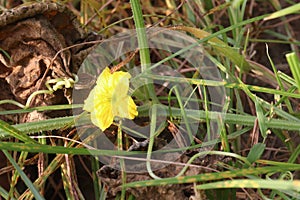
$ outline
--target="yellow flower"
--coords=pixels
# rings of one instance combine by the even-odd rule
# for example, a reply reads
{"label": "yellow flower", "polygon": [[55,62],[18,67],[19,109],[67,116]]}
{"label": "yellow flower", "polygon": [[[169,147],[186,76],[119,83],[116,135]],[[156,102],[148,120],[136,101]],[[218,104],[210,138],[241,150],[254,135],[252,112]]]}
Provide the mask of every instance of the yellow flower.
{"label": "yellow flower", "polygon": [[91,119],[92,123],[99,127],[103,131],[107,128],[113,123],[114,117],[133,119],[138,115],[137,107],[132,98],[128,96],[129,82],[131,75],[127,72],[118,71],[118,72],[111,73],[109,68],[107,66],[97,79],[96,86],[92,90],[89,95],[87,99],[85,100],[83,109],[91,113]]}

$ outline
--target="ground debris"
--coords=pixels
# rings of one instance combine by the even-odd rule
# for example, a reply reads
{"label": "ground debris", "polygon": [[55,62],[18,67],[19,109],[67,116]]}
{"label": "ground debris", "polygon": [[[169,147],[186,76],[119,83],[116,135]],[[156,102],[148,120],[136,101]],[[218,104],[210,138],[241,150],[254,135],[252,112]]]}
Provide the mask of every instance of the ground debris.
{"label": "ground debris", "polygon": [[[165,184],[167,185],[154,186],[131,188],[129,188],[126,190],[128,194],[134,195],[136,199],[166,200],[173,199],[179,199],[183,200],[192,198],[196,195],[193,189],[193,184]],[[102,183],[106,186],[108,194],[108,199],[114,199],[118,192],[122,191],[122,180],[120,171],[110,166],[105,165],[98,171],[98,175],[100,178]],[[170,164],[163,168],[154,171],[154,174],[163,178],[174,177],[182,170],[184,166],[175,164]],[[136,173],[130,172],[126,173],[126,183],[134,182],[137,181],[152,180],[151,176],[147,172],[143,173],[138,173],[138,170]],[[183,176],[190,176],[199,174],[204,172],[203,168],[199,167],[189,167]],[[185,154],[183,154],[176,162],[186,163],[190,157]],[[200,198],[206,199],[205,194]]]}
{"label": "ground debris", "polygon": [[[22,5],[6,11],[0,15],[0,82],[3,83],[5,90],[2,90],[0,100],[9,98],[21,103],[25,104],[28,98],[34,91],[47,89],[44,84],[47,80],[59,78],[68,78],[73,77],[72,73],[76,73],[81,64],[90,51],[88,50],[96,44],[80,45],[86,41],[90,41],[99,40],[100,36],[86,33],[81,27],[74,14],[64,6],[54,3],[43,3],[34,3],[27,5]],[[31,106],[41,106],[68,103],[66,96],[67,92],[58,92],[51,94],[38,95],[31,104]],[[0,107],[5,110],[11,109],[11,105],[5,104]],[[73,45],[78,45],[76,48],[67,48]]]}

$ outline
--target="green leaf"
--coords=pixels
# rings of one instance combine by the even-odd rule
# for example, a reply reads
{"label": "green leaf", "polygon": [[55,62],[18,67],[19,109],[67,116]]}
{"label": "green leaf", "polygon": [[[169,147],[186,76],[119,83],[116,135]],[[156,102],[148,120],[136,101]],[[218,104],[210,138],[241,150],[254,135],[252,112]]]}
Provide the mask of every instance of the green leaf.
{"label": "green leaf", "polygon": [[[34,133],[42,131],[52,130],[56,130],[64,127],[73,126],[75,122],[74,120],[75,116],[69,116],[67,117],[61,117],[44,120],[32,122],[23,123],[14,125],[12,126],[2,121],[2,122],[0,120],[0,133],[0,137],[8,137],[8,135],[18,138],[23,141],[23,140],[18,137],[21,137],[25,134]],[[4,127],[8,125],[10,129],[10,133],[7,128],[5,131]],[[1,124],[2,123],[5,123],[6,125]],[[22,133],[21,136],[20,136],[20,132]],[[2,129],[4,130],[2,132],[1,128]]]}
{"label": "green leaf", "polygon": [[36,153],[57,154],[64,154],[81,155],[108,156],[131,156],[139,154],[139,152],[137,151],[128,152],[128,151],[105,150],[101,149],[92,149],[73,147],[55,146],[39,144],[28,144],[13,142],[0,142],[0,149],[3,150],[25,152]]}
{"label": "green leaf", "polygon": [[[0,115],[17,114],[23,113],[27,113],[35,111],[41,112],[44,111],[61,110],[72,109],[81,108],[84,106],[81,104],[67,104],[63,105],[57,105],[41,106],[24,109],[10,110],[2,110],[0,111]],[[6,100],[1,100],[0,102],[2,102]]]}
{"label": "green leaf", "polygon": [[298,180],[293,181],[275,180],[267,180],[255,179],[251,180],[243,179],[239,179],[237,180],[230,180],[217,182],[199,185],[196,186],[197,189],[202,189],[200,190],[206,189],[227,188],[263,188],[281,190],[291,190],[299,192],[300,191],[299,184],[300,186],[300,181]]}
{"label": "green leaf", "polygon": [[[233,48],[229,46],[224,42],[216,37],[214,37],[210,39],[209,38],[208,42],[216,51],[217,52],[223,55],[231,60],[235,65],[239,66],[241,70],[246,72],[250,70],[250,65],[244,57],[237,51]],[[190,33],[194,35],[200,39],[207,38],[212,35],[211,34],[207,32],[197,28],[184,26],[177,26],[171,28],[177,30],[182,30]]]}
{"label": "green leaf", "polygon": [[11,136],[16,138],[26,143],[37,143],[37,141],[36,141],[28,136],[28,135],[25,134],[18,129],[5,122],[2,120],[0,120],[0,129],[4,130],[3,131]]}
{"label": "green leaf", "polygon": [[263,153],[265,149],[266,145],[262,143],[258,143],[254,145],[251,149],[247,157],[247,160],[251,163],[253,163],[260,158]]}
{"label": "green leaf", "polygon": [[264,20],[268,20],[277,18],[291,14],[292,14],[299,11],[300,9],[300,4],[295,4],[295,5],[288,7],[278,11],[271,14],[267,17],[264,18]]}
{"label": "green leaf", "polygon": [[296,54],[297,53],[294,52],[286,54],[286,58],[290,67],[292,74],[295,80],[296,85],[299,91],[300,91],[300,63],[299,59]]}
{"label": "green leaf", "polygon": [[258,122],[261,134],[263,138],[266,138],[267,136],[267,132],[268,128],[266,124],[266,119],[264,115],[263,110],[258,98],[256,96],[255,105],[257,117]]}
{"label": "green leaf", "polygon": [[7,158],[11,163],[19,174],[22,179],[26,185],[30,190],[36,199],[40,200],[44,200],[44,199],[37,190],[36,188],[30,180],[26,175],[8,152],[9,151],[3,150],[3,152]]}
{"label": "green leaf", "polygon": [[133,187],[154,186],[172,184],[193,183],[197,182],[210,181],[214,181],[228,178],[243,177],[250,175],[258,175],[277,172],[281,172],[298,170],[300,169],[300,165],[298,164],[293,164],[281,163],[284,165],[280,166],[275,166],[259,167],[253,168],[237,169],[230,171],[207,173],[206,173],[190,176],[185,176],[175,177],[165,178],[158,180],[147,180],[143,181],[131,182],[126,184],[125,187]]}

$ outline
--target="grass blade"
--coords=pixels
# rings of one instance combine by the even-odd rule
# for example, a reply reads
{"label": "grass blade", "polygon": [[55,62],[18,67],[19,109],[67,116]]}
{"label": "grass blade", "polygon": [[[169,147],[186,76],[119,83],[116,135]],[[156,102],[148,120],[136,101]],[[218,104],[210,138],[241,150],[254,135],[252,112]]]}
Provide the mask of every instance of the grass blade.
{"label": "grass blade", "polygon": [[[196,186],[197,189],[203,189],[230,188],[264,188],[280,190],[293,190],[299,193],[300,189],[300,181],[298,180],[293,181],[275,180],[263,180],[259,179],[249,180],[239,179],[237,180],[221,181],[219,182],[204,184]],[[300,193],[299,196],[297,197],[300,197]]]}
{"label": "grass blade", "polygon": [[298,12],[300,9],[300,4],[299,3],[292,6],[288,7],[273,13],[268,16],[263,19],[265,20],[269,20],[277,18],[291,14]]}
{"label": "grass blade", "polygon": [[0,120],[0,128],[2,131],[0,130],[0,137],[6,137],[11,135],[12,136],[17,138],[20,137],[25,137],[24,139],[31,141],[32,141],[32,138],[28,139],[28,136],[24,136],[24,134],[34,133],[42,131],[51,130],[56,130],[65,127],[74,125],[74,119],[75,118],[72,116],[67,117],[55,118],[33,122],[29,122],[20,124],[12,125],[12,126]]}
{"label": "grass blade", "polygon": [[254,145],[251,149],[247,157],[247,160],[251,163],[253,163],[260,158],[263,153],[265,149],[266,145],[261,143],[258,143]]}
{"label": "grass blade", "polygon": [[[247,62],[243,56],[239,54],[236,50],[231,47],[230,47],[225,43],[216,37],[215,37],[208,40],[209,44],[214,48],[220,53],[226,57],[227,57],[236,65],[242,70],[240,71],[249,71],[250,67],[249,63]],[[195,28],[191,27],[181,26],[177,26],[171,29],[179,30],[182,30],[190,33],[194,35],[198,38],[201,39],[203,39],[211,35],[211,34],[207,32],[200,29]]]}
{"label": "grass blade", "polygon": [[11,136],[20,140],[26,143],[31,143],[33,144],[38,142],[34,140],[27,135],[22,132],[16,128],[10,125],[2,120],[0,120],[0,129],[1,129],[6,133]]}
{"label": "grass blade", "polygon": [[300,169],[300,165],[292,164],[288,165],[283,166],[285,167],[279,166],[274,166],[260,167],[254,168],[238,169],[230,171],[211,173],[207,173],[191,176],[187,176],[167,178],[162,179],[158,180],[151,180],[141,181],[129,183],[126,184],[126,187],[133,187],[154,186],[160,185],[175,184],[192,183],[202,181],[207,181],[218,180],[228,178],[243,177],[249,175],[257,175],[269,173],[282,172],[288,171],[299,170]]}
{"label": "grass blade", "polygon": [[255,101],[255,106],[257,118],[259,126],[260,131],[263,138],[266,139],[268,130],[268,127],[267,127],[265,122],[267,121],[265,116],[264,115],[262,107],[258,98],[256,96]]}
{"label": "grass blade", "polygon": [[292,74],[295,80],[296,85],[299,91],[300,91],[300,63],[299,59],[296,54],[295,52],[291,52],[293,53],[286,54],[286,58],[290,67]]}
{"label": "grass blade", "polygon": [[14,160],[10,154],[5,150],[2,150],[5,155],[10,162],[14,167],[19,174],[22,179],[26,185],[30,190],[34,196],[37,200],[44,200],[44,199],[36,189],[35,187],[30,180],[18,165]]}

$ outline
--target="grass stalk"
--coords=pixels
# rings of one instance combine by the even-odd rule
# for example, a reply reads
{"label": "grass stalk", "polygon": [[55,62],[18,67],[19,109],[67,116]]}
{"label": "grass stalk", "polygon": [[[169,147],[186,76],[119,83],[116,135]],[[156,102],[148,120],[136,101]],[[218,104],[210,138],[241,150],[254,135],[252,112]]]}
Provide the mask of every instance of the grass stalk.
{"label": "grass stalk", "polygon": [[[151,72],[149,68],[151,64],[150,54],[147,35],[143,18],[142,9],[141,10],[140,0],[130,0],[132,12],[137,34],[138,44],[140,55],[141,65],[141,69],[143,73],[151,74]],[[146,82],[146,86],[148,94],[152,101],[157,102],[158,102],[155,92],[152,80],[147,78]]]}

